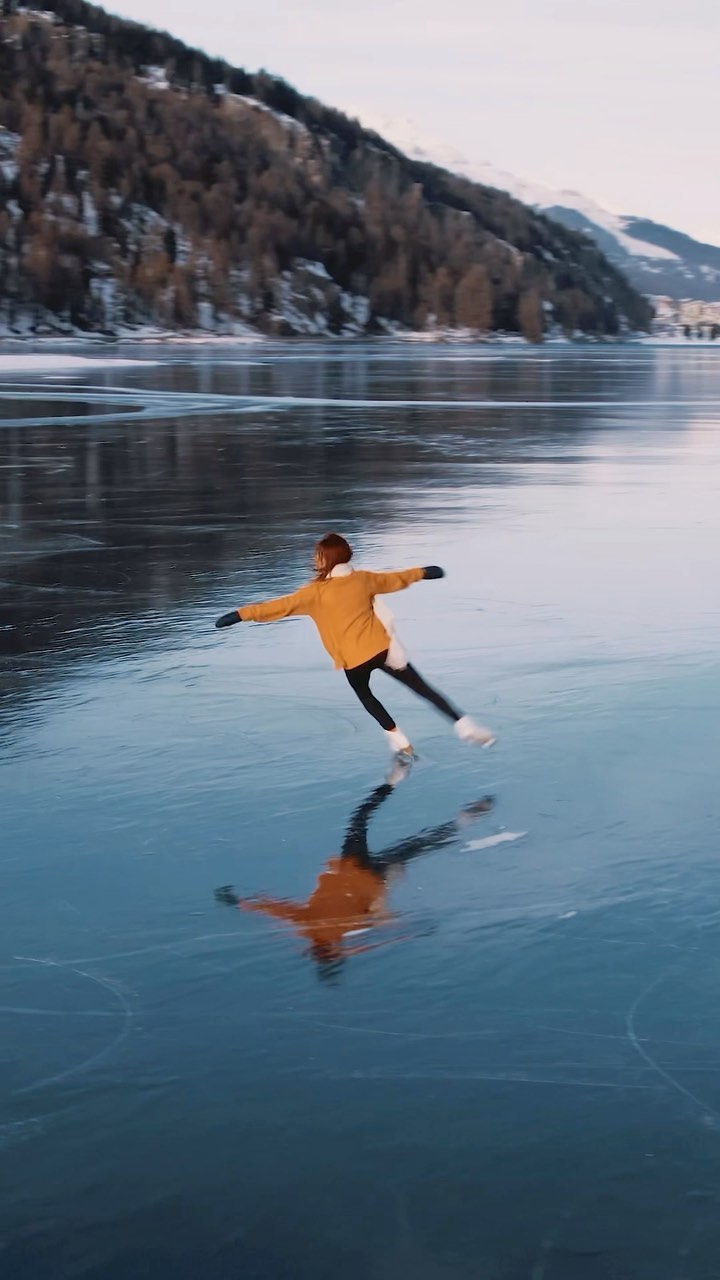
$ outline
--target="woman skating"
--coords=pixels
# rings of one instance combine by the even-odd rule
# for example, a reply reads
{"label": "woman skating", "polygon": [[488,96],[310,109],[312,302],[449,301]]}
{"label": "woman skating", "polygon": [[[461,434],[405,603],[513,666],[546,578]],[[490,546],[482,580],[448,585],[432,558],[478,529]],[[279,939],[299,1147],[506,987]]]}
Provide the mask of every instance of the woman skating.
{"label": "woman skating", "polygon": [[454,724],[457,737],[489,747],[495,740],[491,730],[477,724],[428,685],[407,659],[394,633],[392,615],[376,596],[399,591],[421,580],[444,577],[443,570],[435,566],[382,573],[351,569],[352,548],[339,534],[329,534],[317,543],[314,556],[315,580],[291,594],[233,610],[216,620],[216,627],[226,627],[241,621],[271,622],[292,616],[309,616],[315,622],[322,642],[338,669],[343,669],[349,683],[363,705],[384,730],[391,750],[396,753],[412,754],[412,746],[389,712],[371,692],[369,679],[375,670],[383,671],[431,703]]}

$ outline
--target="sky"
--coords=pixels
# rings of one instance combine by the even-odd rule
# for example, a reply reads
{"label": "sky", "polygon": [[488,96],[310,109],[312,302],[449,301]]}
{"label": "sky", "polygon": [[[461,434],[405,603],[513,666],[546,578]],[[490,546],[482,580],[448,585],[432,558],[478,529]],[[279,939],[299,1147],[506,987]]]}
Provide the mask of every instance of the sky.
{"label": "sky", "polygon": [[300,90],[342,110],[411,118],[421,132],[443,140],[473,161],[484,161],[552,187],[579,190],[616,212],[650,217],[708,242],[720,245],[719,82],[720,64],[720,0],[460,0],[260,0],[157,0],[151,8],[144,0],[105,0],[106,9],[169,31],[189,43],[250,71],[262,68],[283,77]]}

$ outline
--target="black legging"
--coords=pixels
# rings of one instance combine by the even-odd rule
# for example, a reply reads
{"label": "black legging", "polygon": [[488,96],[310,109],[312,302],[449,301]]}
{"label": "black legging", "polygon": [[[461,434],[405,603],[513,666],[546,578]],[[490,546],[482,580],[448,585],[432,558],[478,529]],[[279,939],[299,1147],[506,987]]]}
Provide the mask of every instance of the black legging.
{"label": "black legging", "polygon": [[463,714],[455,708],[438,692],[429,686],[413,666],[409,664],[404,669],[396,670],[386,664],[388,651],[385,650],[364,663],[345,671],[348,682],[365,708],[386,731],[396,728],[396,723],[382,704],[370,691],[370,675],[376,670],[382,670],[431,703],[443,714],[453,721],[459,720]]}
{"label": "black legging", "polygon": [[[382,881],[392,868],[403,864],[423,853],[435,850],[447,844],[458,836],[458,821],[453,820],[429,829],[424,829],[416,835],[399,841],[375,854],[368,849],[368,823],[373,814],[395,789],[386,783],[375,789],[358,807],[352,815],[347,828],[341,852],[342,858],[350,860],[375,872]],[[489,810],[493,803],[491,797],[485,797],[467,810],[477,815]]]}

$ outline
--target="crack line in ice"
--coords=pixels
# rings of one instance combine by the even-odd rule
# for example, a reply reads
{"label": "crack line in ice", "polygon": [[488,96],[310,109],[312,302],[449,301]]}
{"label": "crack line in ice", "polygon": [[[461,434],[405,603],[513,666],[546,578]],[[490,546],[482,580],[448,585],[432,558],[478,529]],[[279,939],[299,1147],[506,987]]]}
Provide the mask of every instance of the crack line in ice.
{"label": "crack line in ice", "polygon": [[[546,1024],[536,1024],[537,1029],[550,1031],[554,1033],[580,1037],[627,1042],[627,1034],[623,1035],[584,1031],[562,1027],[556,1027]],[[639,1042],[644,1043],[662,1045],[674,1045],[689,1048],[704,1048],[717,1050],[717,1046],[708,1042],[702,1042],[687,1040],[670,1039],[662,1037],[638,1037]]]}
{"label": "crack line in ice", "polygon": [[0,1124],[0,1150],[6,1149],[16,1142],[28,1140],[33,1136],[43,1132],[43,1123],[64,1114],[72,1108],[64,1107],[53,1111],[32,1116],[25,1119],[4,1122]]}
{"label": "crack line in ice", "polygon": [[239,402],[252,400],[255,405],[266,405],[274,407],[333,407],[366,409],[371,408],[389,409],[396,408],[466,409],[487,408],[507,410],[528,408],[539,409],[572,409],[657,408],[693,408],[698,406],[717,407],[720,403],[720,399],[660,400],[501,400],[485,398],[473,400],[447,399],[424,400],[420,399],[348,399],[329,397],[280,396],[239,396],[227,399]]}
{"label": "crack line in ice", "polygon": [[333,1080],[375,1080],[404,1082],[409,1081],[447,1081],[468,1082],[481,1081],[515,1083],[527,1083],[553,1085],[565,1085],[593,1089],[653,1091],[653,1085],[631,1084],[603,1081],[574,1080],[569,1078],[541,1077],[519,1073],[496,1073],[486,1072],[459,1073],[447,1072],[425,1073],[392,1073],[355,1071],[348,1073],[331,1073],[321,1078]]}
{"label": "crack line in ice", "polygon": [[[525,409],[597,409],[718,407],[720,400],[700,398],[681,400],[503,400],[484,398],[471,400],[449,399],[411,399],[318,397],[282,395],[229,395],[157,391],[83,385],[70,388],[52,388],[52,398],[59,403],[80,403],[107,404],[126,411],[29,419],[5,419],[1,424],[6,427],[49,425],[91,425],[120,421],[127,417],[127,407],[136,406],[135,416],[147,420],[180,415],[260,412],[267,409],[300,408],[388,409],[419,408],[449,410],[482,409],[518,410]],[[0,398],[29,401],[49,400],[48,386],[28,391],[26,384],[1,383]]]}
{"label": "crack line in ice", "polygon": [[712,1121],[714,1127],[720,1125],[720,1114],[677,1080],[647,1052],[636,1032],[636,1019],[639,1008],[652,993],[672,974],[677,972],[680,966],[674,966],[659,975],[644,989],[639,994],[631,1004],[625,1016],[628,1040],[636,1052],[646,1063],[667,1085],[693,1103],[703,1114],[705,1119]]}
{"label": "crack line in ice", "polygon": [[353,1033],[409,1040],[417,1040],[436,1039],[440,1040],[459,1039],[487,1039],[504,1033],[496,1029],[477,1032],[454,1031],[446,1032],[425,1032],[397,1031],[372,1027],[364,1027],[321,1020],[303,1014],[286,1011],[282,1013],[266,1013],[266,1017],[302,1021],[310,1025],[326,1029],[346,1031]]}
{"label": "crack line in ice", "polygon": [[0,1014],[10,1014],[34,1016],[41,1017],[45,1016],[66,1018],[71,1017],[118,1017],[117,1011],[97,1010],[60,1010],[10,1006],[0,1006]]}
{"label": "crack line in ice", "polygon": [[63,959],[46,958],[17,955],[12,958],[16,961],[33,963],[61,968],[85,964],[105,963],[113,960],[147,955],[165,951],[177,955],[183,955],[183,950],[198,942],[231,939],[246,946],[256,946],[258,941],[236,931],[193,936],[188,939],[182,939],[167,943],[154,945],[112,953]]}
{"label": "crack line in ice", "polygon": [[[14,1091],[14,1096],[23,1096],[33,1093],[87,1071],[108,1057],[121,1046],[129,1034],[134,1015],[128,1000],[118,985],[100,975],[94,975],[78,968],[72,967],[72,971],[104,988],[112,994],[118,1002],[119,1008],[116,1016],[122,1016],[122,1024],[117,1034],[103,1048],[74,1066],[56,1074],[37,1080],[29,1085]],[[44,965],[48,967],[57,967],[54,961],[32,960],[28,958],[28,962]]]}
{"label": "crack line in ice", "polygon": [[198,393],[185,393],[90,386],[67,388],[53,388],[50,396],[46,387],[28,390],[26,385],[2,383],[0,387],[0,401],[46,402],[50,399],[59,404],[90,405],[108,405],[117,412],[67,414],[49,417],[2,419],[1,425],[6,428],[66,425],[93,425],[125,421],[129,413],[137,420],[149,421],[167,417],[216,414],[229,412],[240,413],[261,412],[265,406],[252,396],[231,397]]}

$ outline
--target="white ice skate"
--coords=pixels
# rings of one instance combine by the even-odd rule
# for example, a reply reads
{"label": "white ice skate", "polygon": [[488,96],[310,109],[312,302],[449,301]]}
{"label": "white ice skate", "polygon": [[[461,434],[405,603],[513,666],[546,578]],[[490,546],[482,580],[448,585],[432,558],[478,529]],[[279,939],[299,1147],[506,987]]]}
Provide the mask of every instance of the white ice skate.
{"label": "white ice skate", "polygon": [[490,729],[476,723],[470,716],[466,715],[455,722],[455,733],[461,741],[475,743],[485,748],[492,746],[496,741],[496,737]]}
{"label": "white ice skate", "polygon": [[386,738],[391,751],[394,755],[406,757],[412,760],[414,756],[413,748],[403,731],[396,726],[393,730],[385,731]]}

